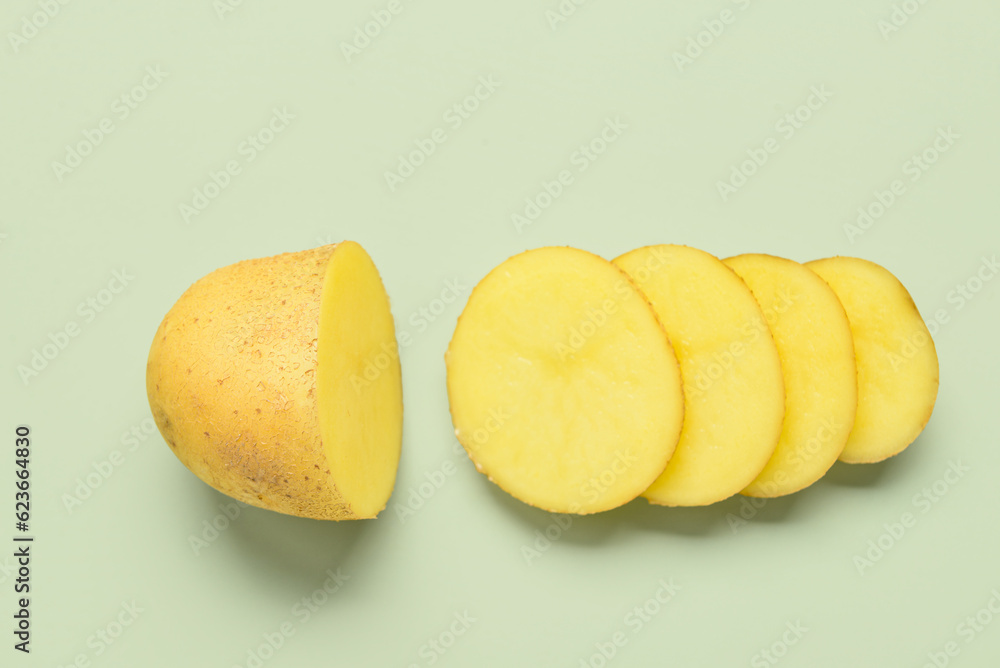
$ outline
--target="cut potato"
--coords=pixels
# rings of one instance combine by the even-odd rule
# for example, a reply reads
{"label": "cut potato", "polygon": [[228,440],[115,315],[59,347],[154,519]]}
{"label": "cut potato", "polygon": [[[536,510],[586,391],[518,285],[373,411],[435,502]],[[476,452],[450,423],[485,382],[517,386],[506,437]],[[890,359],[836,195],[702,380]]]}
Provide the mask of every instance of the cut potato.
{"label": "cut potato", "polygon": [[849,463],[871,463],[880,461],[899,453],[915,440],[929,420],[936,400],[939,381],[938,361],[934,344],[924,322],[907,290],[888,270],[870,261],[848,257],[834,257],[805,264],[832,287],[846,310],[854,340],[858,374],[858,408],[855,426],[839,459]]}
{"label": "cut potato", "polygon": [[786,411],[781,436],[774,454],[761,472],[742,494],[757,497],[778,497],[803,489],[821,478],[840,456],[853,426],[857,407],[857,375],[852,335],[847,315],[834,291],[811,270],[792,260],[761,254],[745,254],[724,260],[747,284],[761,307],[779,352],[785,388]]}
{"label": "cut potato", "polygon": [[755,298],[747,286],[731,269],[709,253],[683,246],[661,245],[637,249],[613,261],[625,270],[648,298],[672,342],[682,372],[686,415],[679,443],[665,471],[643,494],[651,503],[673,506],[699,506],[717,502],[743,490],[757,477],[775,451],[781,431],[785,400],[779,354]]}
{"label": "cut potato", "polygon": [[306,251],[246,261],[216,270],[191,286],[165,316],[154,338],[147,365],[147,390],[152,413],[163,436],[182,463],[213,488],[249,504],[297,516],[334,520],[375,517],[385,506],[393,488],[401,447],[402,403],[399,361],[388,299],[374,264],[358,243],[346,242]]}
{"label": "cut potato", "polygon": [[677,443],[684,413],[679,367],[669,341],[652,308],[620,269],[596,255],[570,248],[540,248],[512,257],[488,274],[475,288],[460,318],[446,356],[448,394],[456,435],[478,468],[505,491],[524,502],[552,512],[586,514],[615,508],[638,496],[661,474]]}

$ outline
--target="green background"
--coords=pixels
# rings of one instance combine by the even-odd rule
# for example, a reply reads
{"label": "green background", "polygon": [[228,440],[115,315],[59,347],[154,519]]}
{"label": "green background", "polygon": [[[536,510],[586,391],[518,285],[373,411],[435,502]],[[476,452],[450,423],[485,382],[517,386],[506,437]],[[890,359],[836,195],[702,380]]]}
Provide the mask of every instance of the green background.
{"label": "green background", "polygon": [[[0,649],[2,665],[69,666],[81,655],[91,666],[247,666],[248,656],[287,621],[294,632],[263,666],[487,666],[581,666],[619,631],[627,638],[609,666],[771,666],[759,653],[777,643],[781,666],[920,666],[954,640],[953,666],[995,666],[1000,652],[1000,619],[970,635],[958,626],[985,607],[1000,584],[997,309],[997,281],[975,284],[983,261],[999,251],[998,205],[1000,6],[991,0],[806,3],[789,0],[663,2],[590,0],[556,23],[559,0],[484,4],[444,0],[404,0],[367,47],[347,58],[343,46],[390,2],[244,2],[225,11],[211,2],[138,3],[9,1],[0,17],[0,266],[2,329],[0,476],[4,543],[13,530],[13,428],[24,422],[33,428],[33,653]],[[942,388],[927,431],[902,456],[874,466],[838,466],[802,494],[769,502],[742,525],[729,521],[749,510],[737,499],[702,509],[657,509],[640,500],[599,516],[578,518],[530,563],[523,552],[554,519],[503,494],[455,448],[445,392],[443,354],[469,289],[500,261],[527,248],[569,244],[609,257],[651,243],[687,243],[722,257],[756,250],[801,260],[848,253],[884,264],[906,284],[925,318],[944,312],[936,337]],[[143,378],[148,345],[162,316],[190,283],[221,265],[340,240],[358,240],[374,258],[388,288],[398,329],[413,337],[402,353],[406,405],[404,451],[393,499],[378,521],[327,524],[246,508],[206,547],[191,547],[229,502],[183,468],[157,434],[123,442],[123,433],[150,425]],[[406,182],[390,190],[384,174],[440,127],[445,139]],[[770,137],[780,146],[737,192],[722,198],[718,185]],[[518,229],[511,220],[565,168],[574,180],[531,224]],[[180,209],[232,159],[241,170],[206,208],[186,221]],[[81,329],[38,375],[23,381],[18,369],[72,321]],[[860,572],[855,560],[907,511],[917,520],[876,563]],[[846,228],[898,178],[906,192],[860,235]],[[295,117],[252,161],[240,145],[268,124],[276,107]],[[350,579],[306,621],[294,611],[337,568]],[[637,630],[625,616],[656,594],[662,580],[679,586],[676,596]],[[402,521],[397,508],[442,466],[453,472],[416,513]],[[576,151],[599,136],[608,118],[628,126],[584,171]],[[107,118],[113,128],[71,172],[53,166]],[[81,504],[67,507],[66,498],[117,450],[121,462]],[[932,146],[941,127],[959,136],[914,182],[911,158]],[[476,91],[481,76],[498,84],[458,128],[444,114]],[[914,497],[941,479],[953,461],[970,469],[933,504],[916,505]],[[88,322],[86,304],[122,269],[135,278]],[[831,93],[789,137],[778,123],[810,98],[811,86]],[[465,612],[476,620],[442,656],[425,647]],[[132,601],[143,610],[109,647],[95,639]],[[14,611],[12,559],[0,557],[3,619]],[[119,99],[142,84],[148,66],[165,74],[134,93],[134,110]],[[809,629],[794,645],[781,647],[787,623]],[[686,65],[675,60],[699,35],[705,47]],[[462,297],[450,305],[434,301],[456,280]],[[979,291],[967,300],[954,290],[970,281]]]}

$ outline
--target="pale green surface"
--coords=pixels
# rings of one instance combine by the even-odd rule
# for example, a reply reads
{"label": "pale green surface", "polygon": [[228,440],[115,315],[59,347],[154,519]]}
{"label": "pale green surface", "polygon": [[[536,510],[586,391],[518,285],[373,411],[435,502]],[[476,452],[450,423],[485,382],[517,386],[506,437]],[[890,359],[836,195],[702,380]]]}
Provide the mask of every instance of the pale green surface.
{"label": "pale green surface", "polygon": [[[996,280],[960,308],[948,294],[1000,248],[996,183],[1000,110],[1000,8],[994,0],[928,3],[886,40],[876,25],[892,11],[892,2],[588,2],[552,31],[544,14],[558,2],[409,2],[355,62],[348,64],[337,45],[387,3],[245,2],[220,20],[210,2],[124,3],[70,2],[15,54],[8,37],[0,45],[0,308],[2,315],[2,542],[10,545],[13,428],[23,421],[34,427],[34,654],[23,658],[4,646],[0,665],[67,666],[81,653],[97,667],[246,666],[247,651],[289,619],[296,632],[264,666],[427,666],[420,647],[466,609],[477,620],[435,666],[578,666],[619,630],[628,637],[612,666],[746,666],[798,619],[809,630],[779,663],[783,666],[919,666],[952,639],[962,651],[951,666],[995,666],[1000,650],[1000,619],[967,641],[955,627],[986,604],[1000,580],[996,339],[999,326]],[[903,456],[869,468],[841,466],[808,491],[768,505],[734,534],[725,518],[741,508],[738,500],[699,510],[653,509],[641,500],[608,514],[578,520],[530,566],[520,552],[552,519],[500,493],[453,446],[441,359],[469,288],[504,258],[528,248],[567,243],[610,257],[650,243],[685,243],[721,256],[762,251],[801,260],[850,253],[884,264],[906,284],[926,318],[943,308],[951,318],[936,334],[943,385],[929,429]],[[131,453],[119,436],[148,417],[143,369],[151,337],[163,315],[188,284],[221,265],[345,238],[362,242],[382,272],[400,329],[413,337],[403,354],[406,412],[404,455],[391,508],[376,522],[334,525],[247,510],[197,557],[187,541],[227,501],[185,470],[157,434]],[[410,179],[390,193],[382,173],[438,126],[448,139]],[[71,319],[81,323],[81,334],[25,388],[15,369]],[[725,204],[715,182],[772,135],[782,148]],[[177,206],[234,158],[243,166],[227,190],[187,226]],[[107,115],[117,128],[60,184],[50,164]],[[736,18],[693,65],[679,73],[671,54],[727,7]],[[908,191],[853,245],[842,227],[898,177]],[[918,522],[862,577],[851,559],[907,510]],[[518,233],[509,217],[566,168],[574,181],[536,222]],[[71,514],[60,497],[117,448],[126,461]],[[910,183],[903,164],[949,125],[961,138],[919,181]],[[297,118],[250,164],[237,147],[284,105]],[[351,579],[304,625],[291,608],[338,566]],[[572,153],[616,116],[629,126],[605,154],[581,174]],[[101,657],[87,639],[132,599],[145,611]],[[75,311],[123,266],[136,278],[92,323]],[[834,96],[789,140],[774,124],[823,84]],[[638,634],[623,617],[657,591],[661,577],[683,588]],[[458,130],[441,116],[491,74],[501,85]],[[169,75],[124,121],[111,104],[141,80],[147,64]],[[953,459],[973,469],[925,514],[912,497],[944,474]],[[402,525],[394,509],[446,461],[444,486]],[[0,14],[5,35],[39,8],[33,1],[9,0]],[[461,296],[426,327],[419,315],[457,278]],[[14,611],[8,560],[0,559],[3,616]]]}

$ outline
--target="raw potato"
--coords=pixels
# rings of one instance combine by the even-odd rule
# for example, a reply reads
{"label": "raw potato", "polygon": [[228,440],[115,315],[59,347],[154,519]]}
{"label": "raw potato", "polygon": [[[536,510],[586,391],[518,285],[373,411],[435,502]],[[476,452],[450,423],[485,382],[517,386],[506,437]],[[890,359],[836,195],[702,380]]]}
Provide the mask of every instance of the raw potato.
{"label": "raw potato", "polygon": [[652,304],[675,349],[684,384],[686,416],[678,446],[664,473],[642,494],[654,504],[674,506],[700,506],[720,501],[746,488],[762,470],[774,452],[781,432],[785,400],[779,355],[760,309],[748,287],[734,272],[711,254],[685,246],[661,245],[637,249],[613,260],[633,278]]}
{"label": "raw potato", "polygon": [[848,257],[834,257],[805,264],[830,285],[843,304],[850,322],[856,352],[858,375],[858,410],[854,428],[840,457],[842,461],[850,463],[869,463],[878,462],[901,452],[919,435],[930,418],[936,399],[939,381],[938,361],[934,344],[923,320],[905,287],[886,269],[870,261]]}
{"label": "raw potato", "polygon": [[147,391],[152,412],[161,433],[179,459],[202,480],[227,495],[253,505],[293,515],[328,520],[371,518],[384,508],[392,490],[400,453],[402,426],[402,400],[399,361],[388,299],[374,264],[358,243],[346,242],[305,251],[240,262],[212,272],[191,286],[168,312],[155,335],[147,364]]}
{"label": "raw potato", "polygon": [[679,369],[668,339],[652,309],[622,271],[601,257],[572,248],[542,248],[520,254],[499,265],[477,285],[462,313],[446,356],[448,394],[456,434],[479,470],[507,492],[526,503],[553,512],[587,514],[615,508],[638,496],[661,474],[677,443],[684,412]]}
{"label": "raw potato", "polygon": [[857,409],[857,375],[853,342],[849,321],[842,305],[833,290],[811,270],[792,260],[761,254],[745,254],[724,260],[747,284],[760,305],[775,341],[780,356],[786,395],[786,410],[781,436],[774,454],[756,479],[743,491],[744,495],[756,497],[777,497],[799,491],[820,479],[841,454],[853,426]]}

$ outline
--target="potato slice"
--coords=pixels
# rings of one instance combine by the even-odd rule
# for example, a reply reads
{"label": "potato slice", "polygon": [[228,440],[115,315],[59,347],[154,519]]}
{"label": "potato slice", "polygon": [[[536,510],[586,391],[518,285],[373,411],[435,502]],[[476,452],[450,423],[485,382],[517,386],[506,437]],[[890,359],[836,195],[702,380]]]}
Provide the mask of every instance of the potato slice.
{"label": "potato slice", "polygon": [[504,490],[525,503],[553,512],[587,514],[618,507],[642,493],[661,473],[677,443],[683,418],[683,401],[678,364],[668,340],[649,304],[621,270],[602,258],[581,250],[560,247],[531,250],[506,260],[478,283],[461,315],[446,355],[448,396],[456,434],[478,469]]}
{"label": "potato slice", "polygon": [[858,410],[854,428],[840,457],[841,461],[852,463],[871,463],[880,461],[899,453],[915,440],[929,420],[936,400],[939,382],[938,358],[931,336],[911,297],[903,285],[888,270],[870,261],[849,257],[834,257],[805,264],[832,287],[846,310],[854,340],[858,373]]}
{"label": "potato slice", "polygon": [[844,309],[833,290],[811,270],[792,260],[761,254],[745,254],[724,260],[747,284],[761,307],[774,339],[780,356],[786,395],[786,410],[781,436],[774,454],[759,475],[742,493],[748,496],[759,497],[783,496],[807,487],[823,476],[841,454],[853,426],[857,408],[857,374],[851,328]]}
{"label": "potato slice", "polygon": [[162,434],[178,458],[200,478],[218,490],[248,504],[303,517],[337,520],[375,517],[386,505],[394,484],[401,444],[402,402],[399,361],[388,299],[374,264],[358,243],[345,242],[300,252],[241,262],[216,270],[191,286],[166,315],[152,343],[147,366],[147,390],[153,415]]}
{"label": "potato slice", "polygon": [[626,271],[650,301],[674,346],[683,377],[686,415],[681,436],[674,455],[662,474],[643,495],[654,504],[674,506],[697,506],[715,503],[743,490],[757,477],[775,451],[781,431],[785,400],[779,355],[761,310],[748,287],[732,270],[710,254],[686,246],[664,245],[636,249],[613,261]]}

